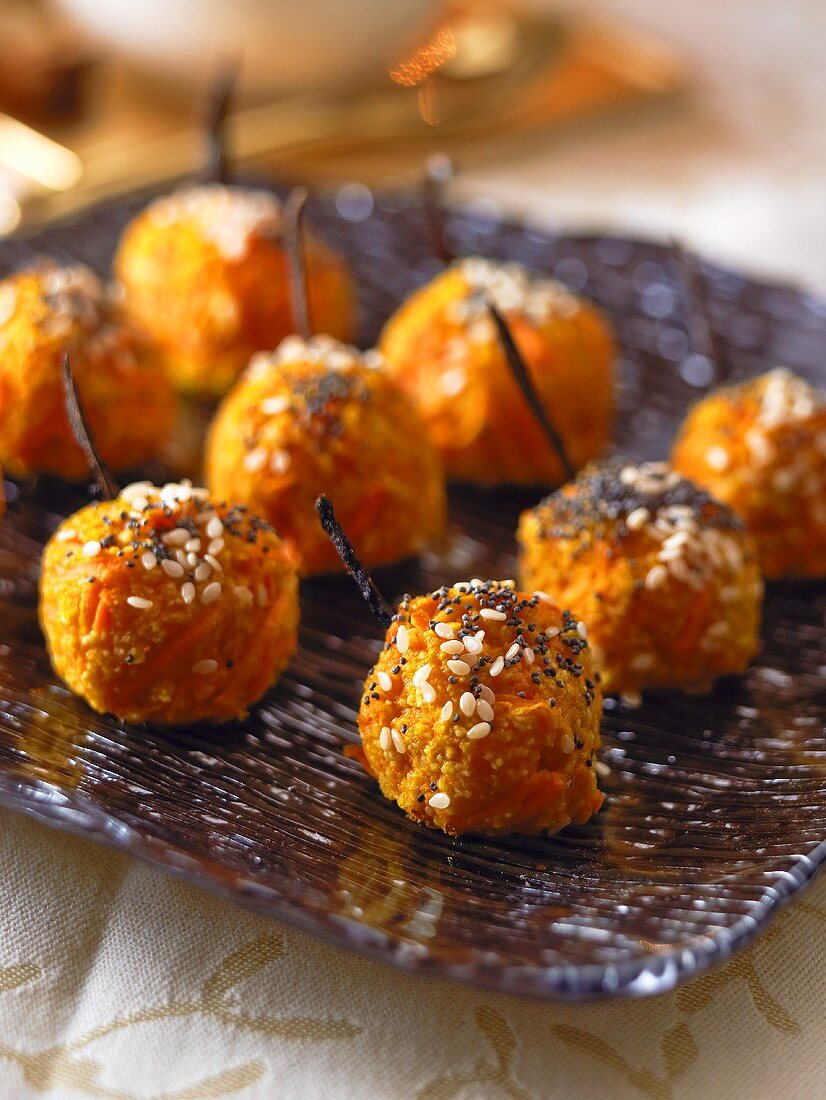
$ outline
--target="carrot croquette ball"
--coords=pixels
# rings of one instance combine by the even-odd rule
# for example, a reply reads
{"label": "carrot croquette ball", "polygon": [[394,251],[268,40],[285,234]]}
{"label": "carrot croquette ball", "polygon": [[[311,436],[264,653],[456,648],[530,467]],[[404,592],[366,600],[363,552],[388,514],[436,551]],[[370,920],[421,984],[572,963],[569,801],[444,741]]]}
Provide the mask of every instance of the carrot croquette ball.
{"label": "carrot croquette ball", "polygon": [[77,481],[87,475],[89,463],[74,438],[66,414],[63,369],[64,356],[70,352],[74,378],[103,459],[114,469],[129,469],[156,455],[169,435],[175,416],[175,402],[166,376],[140,334],[123,319],[115,303],[94,274],[84,266],[62,268],[45,261],[0,282],[0,463],[10,475],[19,477],[49,473]]}
{"label": "carrot croquette ball", "polygon": [[483,484],[557,484],[564,480],[564,469],[531,412],[509,370],[487,304],[492,301],[507,321],[539,396],[552,414],[575,469],[602,453],[610,438],[614,411],[613,374],[615,354],[613,338],[608,323],[593,305],[551,280],[532,275],[521,266],[475,258],[459,261],[414,295],[397,311],[384,328],[379,345],[395,378],[419,408],[442,455],[449,478]]}
{"label": "carrot croquette ball", "polygon": [[206,720],[220,722],[242,717],[283,671],[295,651],[298,619],[297,577],[272,528],[240,507],[218,503],[187,483],[157,487],[145,482],[126,487],[116,499],[83,508],[60,526],[45,548],[40,585],[40,619],[55,672],[96,711],[113,714],[123,721],[178,724]]}
{"label": "carrot croquette ball", "polygon": [[763,573],[771,579],[783,576],[820,577],[826,574],[826,398],[805,381],[785,369],[776,369],[753,379],[721,389],[700,401],[689,414],[677,438],[671,455],[674,467],[729,505],[744,521],[755,539]]}
{"label": "carrot croquette ball", "polygon": [[[271,347],[296,328],[289,299],[287,260],[282,240],[281,204],[271,193],[217,185],[188,188],[156,200],[126,228],[115,259],[115,272],[122,286],[126,308],[155,344],[175,386],[185,392],[211,398],[226,393],[256,351]],[[309,232],[304,235],[312,324],[343,339],[351,336],[354,325],[354,293],[350,274],[342,258]]]}
{"label": "carrot croquette ball", "polygon": [[647,463],[640,466],[594,465],[521,517],[518,532],[522,584],[550,591],[585,620],[606,691],[634,694],[644,688],[669,687],[705,692],[719,675],[742,672],[757,649],[763,586],[752,541],[733,512],[662,463]]}
{"label": "carrot croquette ball", "polygon": [[316,518],[315,499],[322,492],[329,493],[362,561],[372,567],[417,554],[443,530],[447,511],[441,464],[419,416],[396,385],[380,368],[377,353],[363,353],[320,335],[307,342],[292,335],[272,355],[259,354],[218,411],[209,434],[206,455],[207,480],[213,494],[242,502],[273,525],[303,575],[340,568],[340,560]]}
{"label": "carrot croquette ball", "polygon": [[410,818],[452,834],[556,831],[572,823],[585,823],[603,802],[596,785],[595,754],[599,746],[602,698],[587,641],[578,623],[544,595],[519,593],[510,582],[472,580],[414,598],[404,597],[388,630],[384,647],[366,682],[359,717],[361,748],[353,751],[390,801],[394,799]]}

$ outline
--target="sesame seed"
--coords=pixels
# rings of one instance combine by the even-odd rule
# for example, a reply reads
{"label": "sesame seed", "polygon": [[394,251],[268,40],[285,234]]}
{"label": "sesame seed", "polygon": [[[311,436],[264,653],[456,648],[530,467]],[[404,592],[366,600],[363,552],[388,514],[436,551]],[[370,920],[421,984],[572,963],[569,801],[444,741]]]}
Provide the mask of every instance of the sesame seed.
{"label": "sesame seed", "polygon": [[391,690],[393,685],[391,676],[386,671],[380,671],[377,675],[377,680],[379,685],[383,691],[388,692]]}
{"label": "sesame seed", "polygon": [[434,629],[435,633],[440,637],[444,639],[453,639],[453,629],[451,624],[439,622],[435,624]]}
{"label": "sesame seed", "polygon": [[276,395],[264,399],[261,403],[260,407],[262,412],[267,416],[276,415],[286,410],[289,406],[289,397],[285,395]]}
{"label": "sesame seed", "polygon": [[459,676],[464,676],[469,674],[471,670],[469,665],[465,662],[460,660],[448,660],[447,665],[448,669],[456,675]]}
{"label": "sesame seed", "polygon": [[462,642],[458,640],[444,641],[440,646],[440,651],[447,654],[456,655],[464,652],[465,648]]}
{"label": "sesame seed", "polygon": [[507,619],[507,616],[505,612],[490,608],[482,608],[480,611],[480,616],[485,619],[502,621]]}
{"label": "sesame seed", "polygon": [[203,659],[195,663],[192,668],[192,672],[199,675],[208,674],[216,671],[218,664],[216,660],[212,659]]}
{"label": "sesame seed", "polygon": [[68,541],[77,537],[77,533],[74,529],[66,528],[57,533],[56,537],[58,541]]}
{"label": "sesame seed", "polygon": [[663,551],[664,550],[682,546],[690,540],[691,536],[691,532],[687,530],[683,529],[671,535],[664,540],[662,544]]}
{"label": "sesame seed", "polygon": [[465,716],[470,717],[475,713],[476,707],[476,697],[470,692],[464,692],[461,696],[459,702],[460,709]]}
{"label": "sesame seed", "polygon": [[570,734],[564,733],[560,740],[560,747],[563,753],[570,754],[573,750],[575,746],[573,737]]}
{"label": "sesame seed", "polygon": [[215,557],[210,553],[205,553],[204,558],[205,562],[209,564],[212,568],[214,570],[218,572],[222,572],[223,570],[221,565]]}
{"label": "sesame seed", "polygon": [[144,597],[134,596],[129,596],[127,599],[127,603],[131,606],[138,609],[150,609],[153,605],[153,601]]}
{"label": "sesame seed", "polygon": [[495,695],[489,686],[483,684],[480,688],[480,698],[492,704],[495,702]]}
{"label": "sesame seed", "polygon": [[416,687],[427,681],[431,672],[432,668],[431,664],[426,664],[417,669],[412,678],[412,682]]}
{"label": "sesame seed", "polygon": [[625,521],[626,525],[629,530],[639,530],[650,520],[650,513],[648,509],[644,507],[638,507],[629,513]]}
{"label": "sesame seed", "polygon": [[396,749],[399,753],[406,753],[406,745],[402,735],[397,729],[392,729],[391,732],[392,741]]}
{"label": "sesame seed", "polygon": [[510,646],[505,655],[505,660],[511,660],[516,657],[520,650],[519,644],[515,642]]}
{"label": "sesame seed", "polygon": [[181,586],[181,596],[185,604],[190,604],[194,601],[196,592],[195,585],[188,581]]}
{"label": "sesame seed", "polygon": [[482,641],[474,636],[469,636],[464,639],[464,647],[467,652],[475,656],[481,653],[483,648],[483,644]]}
{"label": "sesame seed", "polygon": [[440,792],[431,796],[427,804],[434,809],[447,809],[450,804],[450,798],[445,792]]}
{"label": "sesame seed", "polygon": [[491,677],[497,677],[502,671],[504,667],[504,658],[500,655],[491,665],[489,671]]}
{"label": "sesame seed", "polygon": [[206,536],[211,540],[217,539],[221,537],[224,530],[224,526],[221,520],[218,516],[213,516],[208,522],[205,529]]}
{"label": "sesame seed", "polygon": [[444,721],[449,721],[453,715],[453,702],[449,699],[443,706],[440,717]]}
{"label": "sesame seed", "polygon": [[152,570],[157,566],[158,560],[153,551],[144,551],[141,556],[141,562],[144,568],[148,570]]}
{"label": "sesame seed", "polygon": [[87,557],[93,557],[100,553],[102,549],[101,543],[96,540],[90,540],[85,543],[82,549],[82,553]]}
{"label": "sesame seed", "polygon": [[222,591],[222,585],[218,582],[212,582],[205,587],[202,593],[201,598],[202,603],[209,604],[218,599]]}
{"label": "sesame seed", "polygon": [[217,555],[222,551],[225,545],[225,540],[219,537],[211,540],[208,546],[208,553],[212,555]]}
{"label": "sesame seed", "polygon": [[167,545],[179,546],[183,547],[191,538],[190,532],[185,528],[178,527],[166,533],[162,537],[163,542]]}
{"label": "sesame seed", "polygon": [[206,580],[211,576],[212,570],[210,565],[206,562],[202,562],[197,565],[194,574],[194,578],[196,582],[202,582]]}
{"label": "sesame seed", "polygon": [[423,699],[427,703],[434,703],[436,696],[435,690],[429,682],[425,681],[420,687]]}
{"label": "sesame seed", "polygon": [[261,470],[266,463],[268,458],[268,453],[266,449],[262,447],[257,447],[246,454],[243,461],[244,467],[251,472],[257,472]]}
{"label": "sesame seed", "polygon": [[707,464],[717,471],[723,471],[729,466],[729,454],[724,448],[718,445],[713,445],[706,452],[705,457]]}
{"label": "sesame seed", "polygon": [[183,547],[186,552],[192,552],[196,553],[201,551],[201,538],[195,537],[188,540]]}
{"label": "sesame seed", "polygon": [[396,644],[400,653],[406,653],[409,648],[409,632],[406,626],[403,624],[398,627],[396,638]]}
{"label": "sesame seed", "polygon": [[488,736],[491,731],[491,724],[485,720],[476,724],[469,729],[467,735],[468,739],[473,740],[482,739],[487,736]]}
{"label": "sesame seed", "polygon": [[522,654],[525,663],[529,666],[533,664],[535,660],[535,654],[533,649],[529,647],[525,647]]}
{"label": "sesame seed", "polygon": [[664,565],[659,564],[652,567],[648,572],[645,578],[645,587],[649,589],[656,589],[666,582],[668,575],[668,571]]}
{"label": "sesame seed", "polygon": [[242,603],[248,606],[252,604],[254,600],[253,594],[250,588],[244,585],[234,586],[234,592]]}
{"label": "sesame seed", "polygon": [[199,564],[199,559],[196,553],[192,551],[184,555],[184,562],[187,567],[194,568]]}
{"label": "sesame seed", "polygon": [[391,743],[391,732],[389,727],[385,726],[380,730],[379,741],[380,747],[385,751],[389,750]]}
{"label": "sesame seed", "polygon": [[488,701],[480,698],[476,703],[476,713],[480,719],[486,722],[492,722],[494,717],[494,709]]}
{"label": "sesame seed", "polygon": [[286,450],[278,450],[271,455],[270,462],[270,469],[277,474],[284,474],[289,468],[291,464],[291,456]]}
{"label": "sesame seed", "polygon": [[577,622],[577,630],[580,635],[583,639],[587,639],[587,626],[585,622],[581,620]]}
{"label": "sesame seed", "polygon": [[184,568],[178,561],[170,559],[163,559],[161,562],[161,567],[166,574],[173,578],[181,578],[184,574]]}

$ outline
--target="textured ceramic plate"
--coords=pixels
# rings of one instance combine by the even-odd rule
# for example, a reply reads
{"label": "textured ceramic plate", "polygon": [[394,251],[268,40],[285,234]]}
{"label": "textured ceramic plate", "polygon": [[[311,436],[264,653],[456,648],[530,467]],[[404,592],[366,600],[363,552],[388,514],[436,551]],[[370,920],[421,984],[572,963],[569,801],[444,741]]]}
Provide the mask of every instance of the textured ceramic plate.
{"label": "textured ceramic plate", "polygon": [[[0,531],[0,802],[51,823],[112,844],[248,906],[402,967],[534,996],[571,999],[657,992],[689,978],[748,943],[784,902],[802,890],[826,857],[824,587],[775,585],[767,594],[762,652],[744,679],[720,685],[712,698],[655,695],[638,711],[608,708],[605,721],[606,805],[591,825],[547,840],[455,841],[409,823],[341,749],[354,737],[360,682],[377,649],[377,630],[345,579],[323,579],[303,586],[301,647],[286,675],[244,725],[163,733],[132,728],[96,716],[55,681],[36,625],[35,588],[41,546],[60,518],[82,501],[64,487],[43,485],[17,496]],[[712,377],[711,364],[689,350],[677,281],[667,252],[653,245],[612,238],[560,238],[501,223],[489,214],[464,211],[449,224],[457,251],[518,258],[595,297],[613,318],[623,347],[617,445],[635,457],[661,457],[686,406]],[[789,289],[761,285],[709,267],[704,272],[727,371],[738,377],[781,362],[822,384],[826,379],[826,306]],[[403,294],[433,272],[416,206],[397,197],[384,207],[350,187],[313,211],[352,260],[360,277],[366,341]],[[537,498],[455,492],[452,499],[452,532],[443,551],[379,576],[389,597],[467,575],[509,576],[514,573],[513,529],[519,509]],[[44,234],[34,246],[60,258],[80,258],[105,271],[119,229],[131,210],[121,203]],[[9,241],[0,247],[0,269],[28,260],[33,245]]]}

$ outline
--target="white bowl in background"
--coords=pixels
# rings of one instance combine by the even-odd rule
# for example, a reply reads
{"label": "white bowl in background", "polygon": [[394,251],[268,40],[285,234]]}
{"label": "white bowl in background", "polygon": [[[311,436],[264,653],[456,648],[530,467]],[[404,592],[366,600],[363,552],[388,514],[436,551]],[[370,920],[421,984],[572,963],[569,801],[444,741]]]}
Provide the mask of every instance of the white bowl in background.
{"label": "white bowl in background", "polygon": [[98,45],[112,49],[143,68],[191,88],[207,82],[222,59],[240,57],[242,91],[253,96],[315,90],[331,91],[371,84],[415,44],[416,31],[427,27],[435,5],[433,0],[57,0],[61,7]]}

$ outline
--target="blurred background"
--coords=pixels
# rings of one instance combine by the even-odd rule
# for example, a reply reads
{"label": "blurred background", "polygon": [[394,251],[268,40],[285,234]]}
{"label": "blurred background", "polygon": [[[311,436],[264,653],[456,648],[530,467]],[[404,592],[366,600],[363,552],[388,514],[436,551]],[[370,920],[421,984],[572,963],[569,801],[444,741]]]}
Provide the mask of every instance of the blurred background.
{"label": "blurred background", "polygon": [[717,260],[774,277],[801,279],[826,292],[826,139],[821,113],[826,97],[826,6],[816,0],[694,0],[583,0],[577,3],[507,0],[89,0],[0,0],[0,235],[19,232],[103,197],[185,175],[203,158],[199,121],[208,84],[222,64],[240,64],[240,87],[232,119],[232,149],[245,168],[336,189],[352,221],[370,212],[372,189],[392,190],[418,179],[427,153],[446,152],[460,167],[449,198],[553,228],[606,229],[660,238],[673,234]]}

